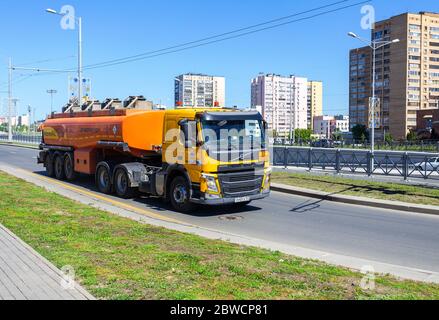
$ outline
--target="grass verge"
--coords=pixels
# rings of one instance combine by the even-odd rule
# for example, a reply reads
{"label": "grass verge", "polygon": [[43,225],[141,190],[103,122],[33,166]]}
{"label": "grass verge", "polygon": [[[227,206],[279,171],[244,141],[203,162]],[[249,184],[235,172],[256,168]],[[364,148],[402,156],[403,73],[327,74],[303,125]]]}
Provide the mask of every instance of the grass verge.
{"label": "grass verge", "polygon": [[363,291],[360,286],[363,275],[347,269],[331,266],[321,262],[307,260],[260,249],[240,246],[142,224],[107,213],[65,198],[0,172],[0,222],[16,234],[59,268],[69,264],[75,268],[79,282],[98,298],[103,299],[439,299],[439,286],[409,281],[399,281],[387,276],[377,278],[375,291]]}
{"label": "grass verge", "polygon": [[406,185],[394,183],[374,182],[363,180],[358,180],[340,177],[330,176],[320,176],[308,174],[302,174],[278,172],[273,172],[273,182],[283,184],[309,189],[333,193],[333,194],[348,195],[394,201],[400,201],[410,203],[429,205],[439,205],[439,189],[428,187]]}

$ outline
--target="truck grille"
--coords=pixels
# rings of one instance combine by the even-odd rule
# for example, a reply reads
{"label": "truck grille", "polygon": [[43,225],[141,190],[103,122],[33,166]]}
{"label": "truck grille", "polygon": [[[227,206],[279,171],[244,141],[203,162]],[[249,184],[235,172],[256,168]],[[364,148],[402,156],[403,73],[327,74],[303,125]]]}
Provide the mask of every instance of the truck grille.
{"label": "truck grille", "polygon": [[219,180],[222,192],[225,198],[232,198],[249,196],[259,194],[262,187],[263,179],[264,175],[261,173],[252,172],[250,173],[236,173],[225,174],[219,175]]}

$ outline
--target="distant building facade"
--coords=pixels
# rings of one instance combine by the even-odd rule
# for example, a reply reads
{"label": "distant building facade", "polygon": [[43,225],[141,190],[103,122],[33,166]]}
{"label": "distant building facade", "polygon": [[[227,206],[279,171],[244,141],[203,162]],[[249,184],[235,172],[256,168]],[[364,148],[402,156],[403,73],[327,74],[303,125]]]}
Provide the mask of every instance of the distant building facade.
{"label": "distant building facade", "polygon": [[[417,14],[405,13],[376,23],[372,33],[372,41],[388,41],[399,39],[399,43],[385,46],[376,51],[376,85],[375,92],[380,101],[376,117],[378,118],[377,129],[382,132],[388,132],[396,139],[405,139],[409,131],[416,130],[418,110],[438,108],[439,98],[439,13],[421,12]],[[350,105],[351,127],[357,124],[369,126],[371,112],[369,112],[369,99],[372,95],[372,50],[366,47],[352,50],[350,54]]]}
{"label": "distant building facade", "polygon": [[213,107],[218,106],[225,107],[226,95],[225,91],[226,89],[225,78],[200,74],[190,74],[179,75],[175,80],[175,105],[185,107]]}
{"label": "distant building facade", "polygon": [[294,76],[286,77],[273,74],[261,74],[252,80],[251,87],[251,106],[255,108],[259,107],[265,120],[267,121],[269,128],[278,136],[282,136],[287,137],[292,129],[308,129],[308,117],[307,113],[308,105],[308,79]]}
{"label": "distant building facade", "polygon": [[351,129],[358,125],[369,127],[368,121],[369,117],[369,102],[372,92],[372,86],[371,82],[372,76],[372,51],[370,47],[365,47],[356,49],[350,51],[350,72],[349,105],[350,127]]}
{"label": "distant building facade", "polygon": [[320,81],[308,81],[307,104],[307,121],[308,129],[313,130],[314,121],[313,121],[315,117],[323,115],[323,83]]}
{"label": "distant building facade", "polygon": [[321,138],[325,138],[330,139],[332,138],[333,134],[337,132],[345,134],[349,133],[350,129],[349,124],[349,116],[338,115],[340,116],[320,116],[314,117],[314,128],[313,133]]}

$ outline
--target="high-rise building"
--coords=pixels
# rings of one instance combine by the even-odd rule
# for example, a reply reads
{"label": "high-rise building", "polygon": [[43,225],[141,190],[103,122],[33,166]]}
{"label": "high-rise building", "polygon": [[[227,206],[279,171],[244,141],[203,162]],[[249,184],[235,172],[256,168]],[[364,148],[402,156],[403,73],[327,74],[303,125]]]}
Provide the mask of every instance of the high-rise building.
{"label": "high-rise building", "polygon": [[368,127],[369,109],[369,102],[372,92],[372,63],[371,61],[372,51],[370,47],[365,47],[357,49],[351,50],[350,55],[350,95],[349,99],[350,113],[350,129],[357,125],[363,125]]}
{"label": "high-rise building", "polygon": [[[419,14],[405,13],[377,23],[372,31],[372,40],[379,41],[387,41],[399,39],[399,43],[385,46],[376,52],[376,83],[375,92],[380,101],[378,109],[378,125],[382,131],[389,132],[396,139],[406,138],[408,132],[417,128],[417,111],[423,109],[438,108],[439,94],[439,13],[420,12]],[[372,53],[370,48],[361,48],[350,51],[350,105],[351,127],[357,124],[369,126],[369,99],[372,94]]]}
{"label": "high-rise building", "polygon": [[307,104],[307,87],[308,79],[294,76],[287,77],[271,74],[264,75],[262,74],[252,80],[251,87],[251,104],[253,108],[261,107],[263,117],[268,122],[270,130],[274,131],[277,136],[288,136],[292,129],[308,129]]}
{"label": "high-rise building", "polygon": [[205,75],[201,74],[186,74],[178,76],[175,80],[175,106],[192,107],[213,107],[218,106],[225,107],[225,78]]}
{"label": "high-rise building", "polygon": [[323,83],[320,81],[309,81],[308,84],[308,94],[307,92],[308,97],[307,113],[308,129],[313,130],[314,120],[313,122],[314,117],[323,115]]}

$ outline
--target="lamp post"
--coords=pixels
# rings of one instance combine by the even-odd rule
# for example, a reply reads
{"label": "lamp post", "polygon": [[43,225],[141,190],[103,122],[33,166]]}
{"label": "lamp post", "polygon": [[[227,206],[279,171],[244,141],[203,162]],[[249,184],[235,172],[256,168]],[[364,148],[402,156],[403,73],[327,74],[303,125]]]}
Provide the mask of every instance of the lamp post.
{"label": "lamp post", "polygon": [[8,143],[12,143],[13,138],[12,131],[12,58],[9,59],[8,76]]}
{"label": "lamp post", "polygon": [[[83,46],[82,33],[82,17],[75,17],[75,21],[78,26],[78,68],[77,72],[78,80],[78,105],[81,106],[83,97],[82,87],[83,75],[83,51],[82,44]],[[57,12],[56,10],[52,9],[47,9],[46,12],[52,14],[58,15],[61,16],[65,16],[65,14]]]}
{"label": "lamp post", "polygon": [[[377,102],[376,94],[375,90],[376,84],[376,51],[381,48],[388,45],[400,42],[400,40],[396,39],[389,41],[382,41],[374,40],[370,41],[362,38],[353,32],[349,32],[348,35],[349,36],[357,39],[364,43],[371,48],[373,53],[372,88],[372,102],[370,107],[371,109],[371,120],[372,124],[371,133],[371,152],[373,157],[375,150],[375,110]],[[372,165],[371,167],[373,171],[374,161],[372,156]]]}
{"label": "lamp post", "polygon": [[57,94],[57,90],[51,89],[46,91],[48,92],[46,93],[50,94],[51,98],[51,104],[50,115],[52,115],[53,111],[53,99],[55,94]]}
{"label": "lamp post", "polygon": [[[290,142],[294,145],[296,141],[295,133],[296,131],[296,113],[295,92],[296,88],[295,83],[295,79],[293,76],[292,79],[294,83],[290,83],[290,127],[289,138]],[[293,127],[293,121],[294,123],[294,130]]]}

